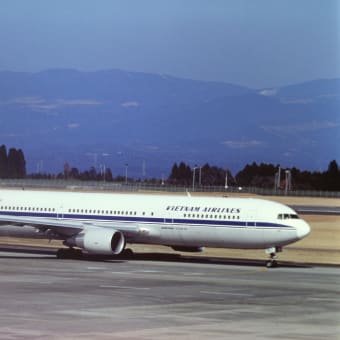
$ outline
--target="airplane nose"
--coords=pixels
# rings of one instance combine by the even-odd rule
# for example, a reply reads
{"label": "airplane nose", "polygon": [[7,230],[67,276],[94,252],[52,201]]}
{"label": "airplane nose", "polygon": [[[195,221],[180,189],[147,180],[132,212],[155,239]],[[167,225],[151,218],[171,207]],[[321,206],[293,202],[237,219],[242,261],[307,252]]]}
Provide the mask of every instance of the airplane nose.
{"label": "airplane nose", "polygon": [[298,238],[301,239],[305,237],[310,233],[311,229],[308,223],[302,220],[298,221],[300,222],[296,229]]}

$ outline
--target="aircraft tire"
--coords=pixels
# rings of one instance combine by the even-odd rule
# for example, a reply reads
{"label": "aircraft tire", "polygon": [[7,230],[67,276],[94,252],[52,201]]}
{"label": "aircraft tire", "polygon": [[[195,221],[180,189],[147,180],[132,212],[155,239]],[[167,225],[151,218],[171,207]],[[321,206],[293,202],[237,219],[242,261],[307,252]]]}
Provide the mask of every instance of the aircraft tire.
{"label": "aircraft tire", "polygon": [[279,265],[278,264],[276,260],[271,260],[267,262],[266,265],[267,268],[275,268]]}
{"label": "aircraft tire", "polygon": [[129,258],[133,257],[134,254],[132,249],[128,248],[126,248],[122,253],[123,256],[127,258]]}
{"label": "aircraft tire", "polygon": [[61,248],[57,250],[56,257],[59,259],[80,259],[82,256],[83,255],[81,250],[77,249],[69,249]]}

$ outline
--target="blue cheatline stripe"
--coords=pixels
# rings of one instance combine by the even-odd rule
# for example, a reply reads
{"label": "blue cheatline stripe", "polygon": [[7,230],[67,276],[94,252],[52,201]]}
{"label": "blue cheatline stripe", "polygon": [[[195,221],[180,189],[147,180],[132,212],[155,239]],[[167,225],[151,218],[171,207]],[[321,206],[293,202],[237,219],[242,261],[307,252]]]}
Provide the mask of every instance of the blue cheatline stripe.
{"label": "blue cheatline stripe", "polygon": [[34,218],[34,217],[72,220],[82,220],[104,222],[133,222],[138,223],[161,224],[179,224],[195,226],[199,225],[221,227],[249,227],[274,229],[281,228],[295,230],[295,228],[290,226],[281,224],[264,222],[258,222],[254,221],[250,222],[243,221],[223,220],[182,219],[169,219],[149,217],[125,216],[88,215],[74,214],[61,214],[46,212],[34,212],[0,211],[0,215]]}

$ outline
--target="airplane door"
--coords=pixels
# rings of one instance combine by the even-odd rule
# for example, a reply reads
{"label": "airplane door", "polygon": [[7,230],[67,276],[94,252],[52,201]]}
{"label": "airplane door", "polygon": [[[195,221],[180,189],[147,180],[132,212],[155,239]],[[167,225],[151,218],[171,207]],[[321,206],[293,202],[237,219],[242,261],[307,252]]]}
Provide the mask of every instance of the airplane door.
{"label": "airplane door", "polygon": [[180,240],[180,236],[178,226],[175,222],[174,224],[174,219],[171,213],[169,213],[169,215],[164,218],[164,222],[162,226],[161,227],[161,237],[162,241],[170,244],[174,242],[176,242],[176,243]]}
{"label": "airplane door", "polygon": [[169,218],[164,218],[164,224],[172,224],[173,222],[173,218],[171,218],[167,217]]}
{"label": "airplane door", "polygon": [[61,206],[60,206],[57,211],[57,219],[63,219],[64,217],[63,211],[63,207]]}
{"label": "airplane door", "polygon": [[259,219],[259,217],[258,210],[252,210],[254,209],[250,210],[249,211],[247,215],[246,228],[247,240],[248,240],[253,243],[254,242],[258,242],[259,244],[263,243],[264,233],[263,225]]}
{"label": "airplane door", "polygon": [[247,228],[252,228],[256,227],[256,221],[257,211],[255,210],[249,210],[247,214],[246,224]]}

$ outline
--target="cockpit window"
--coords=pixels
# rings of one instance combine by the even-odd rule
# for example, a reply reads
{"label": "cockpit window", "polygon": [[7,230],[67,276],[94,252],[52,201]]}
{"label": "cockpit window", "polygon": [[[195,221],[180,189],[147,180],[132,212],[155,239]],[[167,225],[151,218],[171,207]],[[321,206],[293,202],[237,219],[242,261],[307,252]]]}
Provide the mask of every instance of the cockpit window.
{"label": "cockpit window", "polygon": [[298,215],[296,214],[279,214],[278,217],[278,219],[299,219]]}

